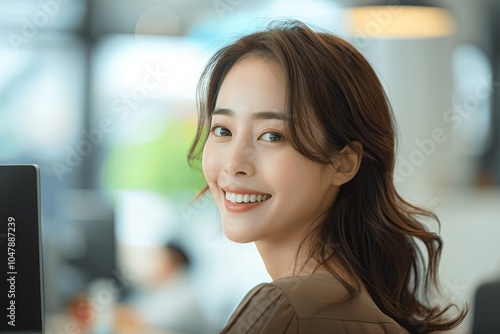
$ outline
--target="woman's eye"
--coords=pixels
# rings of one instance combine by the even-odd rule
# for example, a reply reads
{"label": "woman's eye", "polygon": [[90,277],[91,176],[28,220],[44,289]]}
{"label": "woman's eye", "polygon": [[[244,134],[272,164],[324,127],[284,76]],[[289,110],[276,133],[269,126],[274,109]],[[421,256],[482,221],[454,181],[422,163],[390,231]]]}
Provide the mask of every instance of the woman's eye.
{"label": "woman's eye", "polygon": [[219,137],[228,136],[231,134],[229,130],[220,126],[213,126],[210,131],[213,132],[216,137]]}
{"label": "woman's eye", "polygon": [[283,139],[282,135],[276,132],[266,132],[260,137],[263,139],[267,141],[273,142],[278,141],[282,141]]}

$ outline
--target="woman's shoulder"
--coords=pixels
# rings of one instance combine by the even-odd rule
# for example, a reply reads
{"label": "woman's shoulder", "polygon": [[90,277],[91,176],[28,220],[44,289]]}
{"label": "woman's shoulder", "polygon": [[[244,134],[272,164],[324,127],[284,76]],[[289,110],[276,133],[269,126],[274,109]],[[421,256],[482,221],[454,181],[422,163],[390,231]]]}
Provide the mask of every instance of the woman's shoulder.
{"label": "woman's shoulder", "polygon": [[221,333],[322,333],[338,330],[344,333],[358,333],[363,332],[378,333],[405,333],[398,324],[379,310],[367,293],[362,292],[348,302],[343,302],[348,295],[347,291],[339,281],[332,276],[322,275],[312,275],[308,276],[296,276],[281,278],[269,283],[260,284],[250,291],[239,305]]}
{"label": "woman's shoulder", "polygon": [[294,276],[282,278],[274,281],[270,284],[276,286],[287,298],[297,314],[299,318],[321,318],[336,319],[344,321],[397,324],[394,320],[383,313],[377,306],[372,299],[369,293],[363,287],[354,298],[348,299],[349,293],[340,281],[332,275],[319,274],[304,276]]}
{"label": "woman's shoulder", "polygon": [[232,314],[225,327],[218,334],[252,334],[256,333],[267,334],[292,333],[298,333],[298,320],[291,304],[287,297],[279,287],[270,283],[263,283],[252,289],[243,299]]}

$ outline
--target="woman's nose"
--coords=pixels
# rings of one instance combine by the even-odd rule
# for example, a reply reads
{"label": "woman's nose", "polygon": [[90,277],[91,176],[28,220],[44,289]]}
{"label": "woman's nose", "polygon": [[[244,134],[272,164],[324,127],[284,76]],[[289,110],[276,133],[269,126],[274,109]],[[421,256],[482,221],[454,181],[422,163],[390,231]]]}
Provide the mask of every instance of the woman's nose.
{"label": "woman's nose", "polygon": [[256,153],[255,149],[252,144],[247,142],[241,141],[234,141],[233,145],[229,149],[224,166],[224,169],[226,173],[232,176],[239,175],[245,175],[250,176],[255,173],[255,165]]}

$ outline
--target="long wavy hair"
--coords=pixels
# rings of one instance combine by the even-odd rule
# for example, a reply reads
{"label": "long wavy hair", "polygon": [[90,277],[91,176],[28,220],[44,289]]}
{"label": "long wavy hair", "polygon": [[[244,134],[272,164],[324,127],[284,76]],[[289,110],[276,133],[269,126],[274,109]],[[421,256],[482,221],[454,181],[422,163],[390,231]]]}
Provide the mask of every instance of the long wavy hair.
{"label": "long wavy hair", "polygon": [[[338,196],[314,232],[308,235],[311,252],[308,257],[327,267],[347,287],[351,299],[359,292],[359,286],[353,286],[341,278],[330,264],[334,260],[351,276],[360,278],[380,310],[412,333],[427,333],[447,330],[458,326],[468,311],[450,303],[436,302],[435,293],[439,292],[438,269],[442,247],[441,237],[425,228],[424,220],[440,221],[432,212],[413,205],[403,199],[395,189],[393,178],[395,163],[395,128],[392,110],[377,75],[364,57],[348,42],[332,34],[314,31],[302,22],[293,20],[271,24],[266,30],[247,35],[220,50],[212,57],[201,76],[197,93],[199,117],[197,133],[188,156],[191,165],[200,159],[208,132],[210,115],[214,109],[221,83],[232,66],[245,57],[254,56],[276,61],[285,72],[287,92],[285,110],[288,115],[286,126],[287,139],[296,150],[318,164],[331,164],[346,145],[363,158],[359,170],[352,180],[341,186]],[[362,144],[362,150],[353,144],[354,140]],[[206,186],[200,194],[208,190]]]}

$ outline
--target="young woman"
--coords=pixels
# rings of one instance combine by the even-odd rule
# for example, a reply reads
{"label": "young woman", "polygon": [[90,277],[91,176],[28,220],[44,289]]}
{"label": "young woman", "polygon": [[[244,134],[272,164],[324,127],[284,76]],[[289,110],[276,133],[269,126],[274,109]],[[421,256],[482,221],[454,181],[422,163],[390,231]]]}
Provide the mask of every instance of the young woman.
{"label": "young woman", "polygon": [[189,155],[190,162],[202,158],[203,172],[210,190],[220,212],[223,231],[228,238],[236,242],[255,242],[273,282],[257,286],[244,298],[220,333],[357,333],[426,333],[453,329],[464,319],[466,310],[453,317],[448,315],[454,305],[445,305],[433,295],[437,282],[437,271],[442,245],[440,237],[427,230],[421,222],[425,218],[437,219],[434,214],[408,203],[399,196],[394,187],[395,137],[392,111],[377,76],[363,56],[349,43],[331,34],[315,32],[301,22],[289,21],[271,26],[266,30],[243,37],[215,54],[205,69],[198,87],[199,116],[198,131]]}

